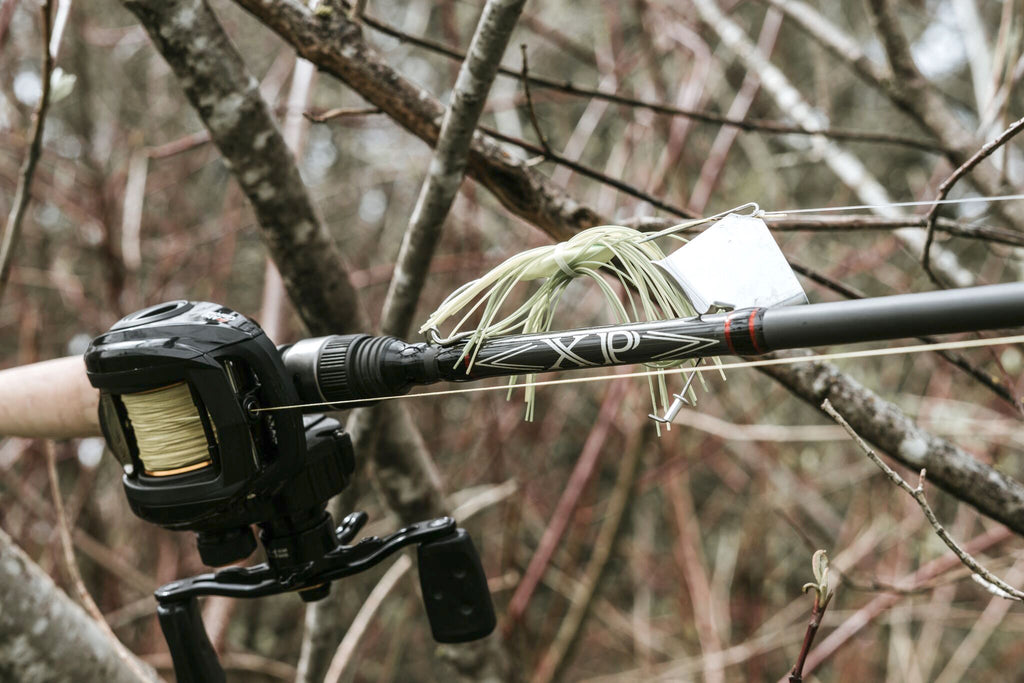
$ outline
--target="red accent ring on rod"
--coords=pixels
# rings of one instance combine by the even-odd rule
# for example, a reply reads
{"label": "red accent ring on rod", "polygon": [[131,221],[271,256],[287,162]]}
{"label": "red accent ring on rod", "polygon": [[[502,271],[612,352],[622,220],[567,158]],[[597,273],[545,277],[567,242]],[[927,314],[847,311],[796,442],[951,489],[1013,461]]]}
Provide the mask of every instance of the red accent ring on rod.
{"label": "red accent ring on rod", "polygon": [[765,350],[761,348],[757,341],[757,336],[755,328],[755,319],[758,313],[762,309],[754,309],[750,314],[747,321],[748,329],[748,333],[755,352],[759,355],[764,354]]}
{"label": "red accent ring on rod", "polygon": [[724,336],[728,347],[732,355],[739,355],[736,350],[731,337],[731,325],[732,313],[726,319],[724,325]]}

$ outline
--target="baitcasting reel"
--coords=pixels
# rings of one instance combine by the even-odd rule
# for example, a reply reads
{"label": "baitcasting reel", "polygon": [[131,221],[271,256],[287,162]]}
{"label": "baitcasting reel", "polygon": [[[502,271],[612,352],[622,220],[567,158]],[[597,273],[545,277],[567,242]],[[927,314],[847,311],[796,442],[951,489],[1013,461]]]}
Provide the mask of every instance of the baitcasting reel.
{"label": "baitcasting reel", "polygon": [[[287,363],[256,323],[231,310],[213,303],[180,301],[155,306],[127,316],[91,343],[85,357],[90,382],[100,390],[100,422],[108,444],[124,469],[123,483],[130,506],[139,517],[169,529],[195,531],[202,562],[216,567],[245,559],[256,549],[255,524],[268,561],[248,568],[232,567],[167,584],[156,591],[158,613],[179,681],[223,680],[224,675],[201,622],[197,596],[258,597],[295,590],[305,602],[327,597],[331,581],[368,569],[406,545],[417,544],[421,586],[433,634],[439,642],[462,642],[483,637],[494,629],[495,617],[480,560],[468,534],[447,517],[411,525],[385,538],[370,537],[349,545],[367,519],[365,513],[350,513],[336,530],[326,502],[345,488],[355,468],[351,440],[336,420],[320,415],[305,415],[298,409],[257,412],[258,408],[294,405],[308,393],[299,389],[317,383],[317,363],[310,378],[302,362]],[[330,376],[333,386],[376,386],[379,370],[361,379],[351,369],[353,357],[348,358],[348,377]],[[353,335],[343,338],[341,354],[371,337]]]}

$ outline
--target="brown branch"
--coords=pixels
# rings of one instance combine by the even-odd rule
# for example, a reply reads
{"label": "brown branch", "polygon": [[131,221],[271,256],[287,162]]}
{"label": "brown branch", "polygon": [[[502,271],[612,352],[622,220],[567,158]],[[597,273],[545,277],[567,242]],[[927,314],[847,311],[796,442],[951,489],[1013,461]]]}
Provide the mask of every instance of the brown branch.
{"label": "brown branch", "polygon": [[[507,135],[489,127],[481,126],[480,130],[488,136],[500,141],[515,145],[537,156],[543,157],[547,160],[571,169],[579,174],[615,188],[625,194],[635,197],[676,216],[684,218],[693,218],[697,217],[693,212],[668,203],[636,187],[572,160],[554,152],[543,148],[516,137]],[[674,220],[666,225],[675,225]]]}
{"label": "brown branch", "polygon": [[163,144],[149,147],[146,150],[147,156],[151,159],[162,159],[186,152],[206,144],[210,141],[210,134],[209,129],[204,129]]}
{"label": "brown branch", "polygon": [[[688,109],[577,86],[570,82],[529,75],[529,81],[532,85],[576,96],[601,100],[616,104],[643,109],[668,116],[688,118],[707,124],[730,126],[744,131],[783,135],[819,135],[833,139],[869,143],[901,145],[932,153],[947,153],[938,142],[892,134],[835,128],[827,128],[812,131],[802,127],[777,121],[754,118],[733,118],[705,111]],[[366,16],[362,19],[366,25],[401,41],[426,49],[454,60],[461,60],[465,57],[461,51],[429,39],[408,34],[380,20]],[[506,67],[500,67],[499,74],[518,79],[523,78],[522,72]]]}
{"label": "brown branch", "polygon": [[0,3],[0,50],[4,47],[7,39],[9,27],[15,11],[18,5],[18,0],[5,0]]}
{"label": "brown branch", "polygon": [[547,139],[540,126],[536,113],[530,88],[530,80],[528,64],[527,45],[524,43],[520,45],[522,57],[522,69],[521,76],[526,102],[528,116],[535,133],[543,150],[545,156],[549,158],[554,154],[549,144]]}
{"label": "brown branch", "polygon": [[[886,53],[892,71],[877,83],[891,100],[895,104],[913,117],[948,149],[947,157],[955,164],[962,165],[982,146],[975,134],[964,126],[962,121],[946,102],[944,96],[918,69],[911,54],[909,43],[900,26],[896,10],[890,0],[868,0],[869,14]],[[973,175],[974,181],[984,194],[997,195],[1003,184],[1002,176],[993,166],[981,165]],[[1024,221],[1005,213],[1017,226],[1024,226]]]}
{"label": "brown branch", "polygon": [[829,569],[827,555],[824,550],[819,550],[814,553],[812,563],[817,583],[808,583],[803,586],[804,593],[809,589],[814,590],[814,600],[811,614],[799,654],[789,676],[789,683],[801,683],[803,668],[808,654],[828,605],[834,595],[829,587],[828,574]]}
{"label": "brown branch", "polygon": [[652,432],[643,426],[634,429],[619,466],[617,478],[610,496],[604,518],[593,545],[593,550],[580,581],[574,589],[569,608],[550,647],[545,652],[532,678],[533,683],[547,683],[558,678],[569,654],[576,642],[615,547],[621,528],[621,523],[633,495],[638,463]]}
{"label": "brown branch", "polygon": [[[369,625],[378,611],[382,603],[412,565],[407,555],[403,555],[388,570],[360,606],[359,611],[346,631],[344,638],[335,652],[324,678],[324,683],[337,683],[346,672]],[[510,480],[504,483],[486,488],[471,497],[453,510],[452,516],[464,523],[479,513],[507,499],[517,491],[517,484]],[[453,504],[455,498],[462,492],[449,496],[449,504]]]}
{"label": "brown branch", "polygon": [[1024,129],[1024,116],[1011,125],[996,138],[987,143],[943,181],[939,188],[935,201],[926,215],[926,224],[927,234],[921,258],[922,267],[936,286],[944,287],[935,273],[931,270],[930,259],[930,251],[936,227],[936,221],[941,201],[945,199],[956,182],[967,174],[980,163]]}
{"label": "brown branch", "polygon": [[[867,230],[890,230],[908,227],[927,228],[927,217],[920,215],[910,215],[896,218],[877,216],[838,216],[766,217],[766,222],[773,231],[831,232]],[[938,218],[935,223],[935,231],[958,237],[996,243],[1016,247],[1024,247],[1024,235],[1018,232],[1001,228],[981,225],[976,226],[948,219]]]}
{"label": "brown branch", "polygon": [[[1024,535],[1024,485],[996,468],[982,462],[960,447],[921,428],[897,407],[841,372],[834,365],[817,361],[781,366],[764,367],[761,371],[779,381],[793,393],[816,408],[827,398],[840,411],[859,433],[906,466],[917,469],[926,468],[936,484],[962,501],[971,505],[984,514],[1003,523],[1019,534]],[[808,351],[792,355],[809,355]]]}
{"label": "brown branch", "polygon": [[503,630],[507,636],[522,618],[537,586],[541,580],[569,523],[580,497],[595,471],[602,447],[627,389],[627,383],[615,382],[608,390],[600,408],[598,417],[581,449],[580,454],[536,550],[531,558],[528,566],[508,605]]}
{"label": "brown branch", "polygon": [[790,674],[788,679],[790,683],[802,683],[802,673],[805,662],[827,607],[827,601],[823,603],[815,593],[812,611],[798,657]]}
{"label": "brown branch", "polygon": [[[340,12],[312,12],[297,0],[235,0],[239,4],[296,49],[300,55],[349,85],[369,103],[380,108],[399,125],[431,145],[436,143],[444,108],[432,94],[408,80],[388,64],[363,39],[361,29]],[[508,210],[530,222],[560,241],[583,229],[607,222],[596,211],[578,202],[544,175],[508,153],[496,142],[479,133],[474,135],[469,154],[467,174],[485,186]]]}
{"label": "brown branch", "polygon": [[153,677],[144,670],[140,663],[127,649],[114,634],[83,582],[74,553],[71,535],[63,502],[59,487],[59,482],[56,467],[56,449],[53,441],[47,440],[44,445],[47,471],[51,495],[57,518],[56,524],[60,541],[64,568],[82,606],[95,622],[123,663],[140,681],[150,681]]}
{"label": "brown branch", "polygon": [[832,405],[826,398],[820,408],[846,430],[850,436],[873,463],[880,468],[895,485],[913,497],[925,515],[936,534],[974,575],[980,579],[979,583],[990,592],[1008,599],[1024,602],[1024,592],[1011,586],[984,567],[969,553],[959,546],[940,523],[926,498],[923,487],[927,469],[921,468],[917,487],[912,487],[880,458]]}
{"label": "brown branch", "polygon": [[36,167],[41,155],[45,120],[50,102],[51,78],[54,66],[54,55],[50,48],[53,0],[46,0],[41,9],[41,40],[43,56],[41,72],[41,94],[33,115],[29,148],[22,166],[11,212],[8,216],[0,249],[0,300],[2,300],[10,274],[14,251],[17,245],[26,211],[31,198],[31,187]]}
{"label": "brown branch", "polygon": [[[896,594],[883,594],[876,597],[836,627],[808,656],[804,668],[805,673],[809,673],[844,646],[863,629],[879,616],[904,599],[904,595]],[[958,565],[959,561],[955,555],[949,553],[928,562],[912,573],[901,578],[901,582],[913,586],[932,581]],[[996,527],[976,537],[966,544],[971,552],[981,552],[1008,538],[1011,534],[1003,527]]]}
{"label": "brown branch", "polygon": [[[841,62],[847,65],[868,84],[881,92],[899,109],[909,116],[936,139],[954,165],[961,165],[974,154],[982,144],[973,131],[967,129],[958,113],[951,108],[943,94],[917,70],[908,49],[895,12],[887,0],[869,0],[868,5],[872,20],[885,48],[893,69],[877,64],[862,51],[857,41],[827,19],[817,10],[801,0],[763,0],[780,9],[811,39],[816,41]],[[972,180],[982,193],[989,196],[1001,193],[1004,179],[994,167],[983,164],[973,173]],[[1019,229],[1024,230],[1024,219],[997,206],[996,211]]]}
{"label": "brown branch", "polygon": [[359,307],[340,252],[316,211],[288,147],[243,60],[206,3],[201,0],[124,0],[125,7],[138,17],[160,53],[169,64],[251,204],[266,243],[300,315],[313,335],[365,329],[365,316]]}
{"label": "brown branch", "polygon": [[383,113],[382,109],[378,107],[358,107],[356,108],[334,108],[321,112],[307,111],[303,113],[303,116],[313,123],[321,123],[340,118],[345,118],[358,117]]}
{"label": "brown branch", "polygon": [[[864,215],[839,216],[835,215],[806,215],[794,216],[769,214],[764,217],[766,223],[774,232],[822,232],[885,231],[911,227],[925,228],[927,223],[926,215],[908,215],[895,217]],[[1015,247],[1024,247],[1024,236],[1019,232],[1003,228],[974,224],[942,218],[937,218],[935,232],[963,238],[990,242]],[[623,221],[623,225],[645,232],[656,232],[674,226],[676,221],[668,217],[638,216]],[[706,223],[681,232],[694,234],[707,228]]]}
{"label": "brown branch", "polygon": [[[251,653],[232,652],[223,654],[219,658],[222,668],[226,671],[254,674],[269,678],[290,682],[295,680],[296,671],[294,667],[286,663]],[[146,654],[143,659],[146,663],[158,669],[171,671],[175,668],[168,652]]]}

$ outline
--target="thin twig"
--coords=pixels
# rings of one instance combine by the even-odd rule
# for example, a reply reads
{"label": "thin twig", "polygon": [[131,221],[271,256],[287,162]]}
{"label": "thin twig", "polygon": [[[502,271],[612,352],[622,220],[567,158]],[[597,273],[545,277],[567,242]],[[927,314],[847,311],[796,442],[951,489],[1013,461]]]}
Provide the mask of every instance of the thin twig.
{"label": "thin twig", "polygon": [[[332,659],[324,679],[325,683],[338,683],[351,662],[357,647],[376,613],[386,598],[413,564],[407,555],[402,555],[388,570],[371,592],[347,630]],[[517,491],[516,481],[510,480],[501,484],[487,488],[464,502],[453,511],[453,516],[464,522],[482,511],[507,499]]]}
{"label": "thin twig", "polygon": [[120,658],[131,671],[142,681],[151,681],[152,677],[147,674],[113,632],[83,582],[74,553],[72,540],[60,491],[56,467],[56,449],[53,441],[47,440],[45,444],[46,463],[52,499],[56,513],[58,534],[60,539],[64,568],[82,606],[108,638]]}
{"label": "thin twig", "polygon": [[812,563],[816,582],[803,585],[803,591],[813,590],[815,595],[810,619],[807,626],[801,649],[789,677],[789,683],[801,683],[803,670],[806,659],[828,605],[834,595],[830,588],[828,578],[829,567],[827,553],[823,550],[818,550],[813,554]]}
{"label": "thin twig", "polygon": [[650,430],[639,428],[634,430],[620,465],[618,475],[608,503],[604,519],[593,545],[593,550],[581,580],[574,589],[569,609],[551,645],[544,654],[533,676],[533,683],[548,683],[557,678],[573,646],[577,640],[619,536],[622,520],[634,491],[638,463],[650,434]]}
{"label": "thin twig", "polygon": [[[819,215],[790,216],[784,214],[766,215],[764,221],[773,232],[808,232],[817,233],[867,231],[885,231],[911,227],[924,228],[927,223],[926,215],[907,215],[891,217],[859,214],[847,216]],[[1014,230],[984,225],[974,225],[968,222],[942,218],[937,218],[935,230],[952,236],[983,241],[1015,247],[1024,247],[1024,235]],[[673,218],[651,216],[636,216],[620,221],[623,225],[645,232],[658,232],[674,226],[678,223]],[[688,235],[697,234],[708,228],[707,223],[680,230],[680,234]]]}
{"label": "thin twig", "polygon": [[811,616],[808,623],[801,649],[796,662],[790,673],[789,678],[789,683],[801,683],[802,679],[802,671],[808,654],[827,607],[827,600],[822,602],[816,593],[814,600]]}
{"label": "thin twig", "polygon": [[349,16],[354,21],[358,22],[363,18],[368,1],[369,0],[355,0],[354,2]]}
{"label": "thin twig", "polygon": [[613,187],[624,193],[642,200],[656,207],[681,218],[693,218],[697,217],[694,213],[674,205],[669,204],[646,192],[612,177],[583,165],[551,151],[547,151],[543,148],[516,137],[506,135],[492,128],[481,126],[479,130],[489,136],[500,141],[515,145],[535,155],[543,157],[547,160],[567,167],[580,174]]}
{"label": "thin twig", "polygon": [[[225,671],[253,674],[283,681],[295,681],[295,667],[286,663],[251,653],[233,652],[220,656],[220,664]],[[142,659],[151,666],[163,670],[174,671],[174,665],[169,653],[165,652],[146,654]]]}
{"label": "thin twig", "polygon": [[539,584],[568,526],[579,499],[595,472],[603,444],[626,395],[627,383],[614,383],[605,395],[596,420],[581,449],[580,453],[549,522],[519,584],[509,602],[503,627],[505,635],[509,635],[523,616],[536,588]]}
{"label": "thin twig", "polygon": [[41,93],[33,118],[31,140],[27,154],[22,166],[11,212],[8,217],[0,250],[0,301],[2,299],[10,273],[14,253],[19,238],[24,217],[31,198],[31,187],[36,167],[42,153],[43,134],[46,116],[50,102],[51,80],[55,58],[50,46],[51,38],[53,0],[46,0],[41,11],[43,62],[40,76],[41,82]]}
{"label": "thin twig", "polygon": [[520,45],[522,57],[522,80],[526,101],[528,116],[535,133],[546,156],[550,157],[554,154],[540,126],[535,110],[530,88],[530,80],[528,64],[527,45],[524,43]]}
{"label": "thin twig", "polygon": [[[529,76],[532,85],[576,96],[602,100],[616,104],[645,109],[668,116],[690,118],[704,123],[731,126],[747,132],[756,132],[781,135],[791,134],[817,136],[835,139],[869,143],[902,145],[927,152],[945,154],[946,150],[938,142],[892,134],[834,128],[824,128],[820,130],[809,130],[800,126],[770,120],[751,118],[732,118],[700,110],[692,110],[574,85],[571,81],[559,81],[543,77]],[[397,39],[456,60],[463,60],[465,55],[460,51],[433,40],[408,34],[378,19],[364,16],[363,23],[372,28]],[[522,75],[519,71],[502,66],[498,72],[504,76],[521,79]]]}
{"label": "thin twig", "polygon": [[927,213],[926,222],[927,233],[921,259],[921,265],[931,280],[939,287],[946,287],[931,269],[930,258],[930,251],[934,238],[938,211],[940,206],[939,202],[946,198],[954,184],[982,161],[993,153],[1021,131],[1024,127],[1024,116],[1011,125],[997,137],[984,145],[981,149],[954,171],[940,186],[935,201]]}
{"label": "thin twig", "polygon": [[937,535],[974,574],[973,578],[988,591],[1005,598],[1024,602],[1024,592],[1011,586],[984,567],[972,556],[960,547],[939,522],[927,500],[923,489],[926,473],[925,469],[921,470],[917,487],[911,487],[902,477],[879,458],[863,439],[835,409],[829,400],[825,399],[821,405],[822,409],[848,432],[862,450],[887,476],[894,484],[913,497],[920,507]]}
{"label": "thin twig", "polygon": [[412,562],[407,554],[403,554],[387,570],[364,601],[348,628],[332,660],[324,678],[325,683],[338,683],[352,659],[360,641],[384,601],[412,566]]}
{"label": "thin twig", "polygon": [[378,114],[383,113],[382,109],[378,107],[357,107],[355,108],[334,108],[322,112],[310,111],[303,112],[303,116],[310,121],[316,123],[322,123],[339,118],[348,118]]}

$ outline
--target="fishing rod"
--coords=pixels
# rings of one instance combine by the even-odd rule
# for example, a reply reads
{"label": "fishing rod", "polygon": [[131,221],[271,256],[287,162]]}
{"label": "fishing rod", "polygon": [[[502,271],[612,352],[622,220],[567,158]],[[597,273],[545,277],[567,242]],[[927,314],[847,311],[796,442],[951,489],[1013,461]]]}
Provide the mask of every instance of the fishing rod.
{"label": "fishing rod", "polygon": [[761,355],[775,351],[831,345],[1009,328],[1024,326],[1024,282],[796,306],[750,308],[685,319],[603,326],[537,334],[508,335],[481,343],[471,362],[465,351],[466,343],[408,343],[393,337],[362,335],[335,335],[302,340],[284,349],[281,357],[299,392],[300,402],[325,406],[334,402],[368,400],[403,394],[415,386],[445,381],[460,382],[539,373],[732,355]]}
{"label": "fishing rod", "polygon": [[337,335],[303,340],[278,350],[253,320],[215,303],[176,301],[151,307],[128,316],[93,341],[84,357],[90,383],[100,390],[99,420],[109,446],[124,468],[123,485],[134,513],[168,529],[194,531],[203,563],[216,567],[248,557],[257,546],[251,526],[256,524],[268,561],[250,568],[231,568],[176,581],[157,590],[158,613],[180,681],[222,680],[222,673],[199,617],[197,596],[255,597],[295,590],[306,602],[325,598],[332,581],[370,568],[406,545],[418,544],[421,584],[433,635],[442,642],[460,642],[488,635],[496,622],[482,567],[469,535],[448,517],[411,525],[384,539],[372,538],[349,546],[367,515],[353,512],[336,529],[324,506],[346,486],[355,468],[352,444],[335,419],[310,414],[340,401],[367,403],[406,392],[414,385],[444,381],[463,382],[494,377],[730,355],[758,355],[781,349],[1024,326],[1024,282],[972,288],[781,308],[757,307],[691,318],[502,337],[481,344],[471,363],[464,352],[466,342],[411,344],[389,336]]}
{"label": "fishing rod", "polygon": [[[336,527],[325,505],[347,486],[356,467],[351,438],[325,410],[349,408],[404,394],[414,386],[635,364],[664,368],[708,357],[760,355],[779,350],[1024,326],[1024,282],[811,305],[781,306],[807,300],[774,243],[752,251],[749,268],[735,249],[729,249],[730,277],[725,282],[698,243],[712,244],[713,227],[656,267],[686,267],[680,288],[695,305],[676,305],[663,283],[654,282],[660,312],[698,311],[700,315],[671,315],[670,319],[525,334],[506,334],[504,320],[487,328],[443,339],[428,326],[428,342],[410,343],[391,336],[331,335],[277,348],[253,319],[213,302],[174,301],[147,308],[125,317],[92,341],[83,358],[88,382],[98,393],[98,423],[110,449],[123,468],[122,484],[134,514],[166,529],[195,532],[201,561],[214,568],[246,559],[262,544],[267,561],[248,567],[230,567],[171,582],[157,590],[158,614],[179,681],[223,681],[225,676],[202,624],[197,599],[202,596],[258,597],[294,591],[306,602],[326,598],[332,581],[364,571],[409,545],[416,545],[422,594],[432,634],[440,642],[463,642],[487,636],[497,623],[481,562],[471,538],[450,516],[419,522],[387,536],[353,541],[368,519],[364,512],[352,512]],[[598,232],[599,242],[581,233],[580,242],[554,246],[539,268],[534,257],[515,264],[508,281],[515,285],[530,270],[555,283],[537,305],[550,306],[569,279],[615,259],[625,269],[653,264],[658,254],[643,235],[626,244],[619,233]],[[31,387],[35,407],[46,405],[46,390],[71,392],[84,401],[80,361],[66,360],[0,373],[0,391],[20,383]],[[475,288],[505,300],[501,278],[479,280],[449,297],[458,306]],[[40,431],[18,429],[8,401],[0,406],[0,433],[38,435]],[[58,389],[43,379],[57,366],[68,373]],[[738,242],[749,246],[757,236],[743,231]],[[711,280],[700,278],[703,265]]]}

